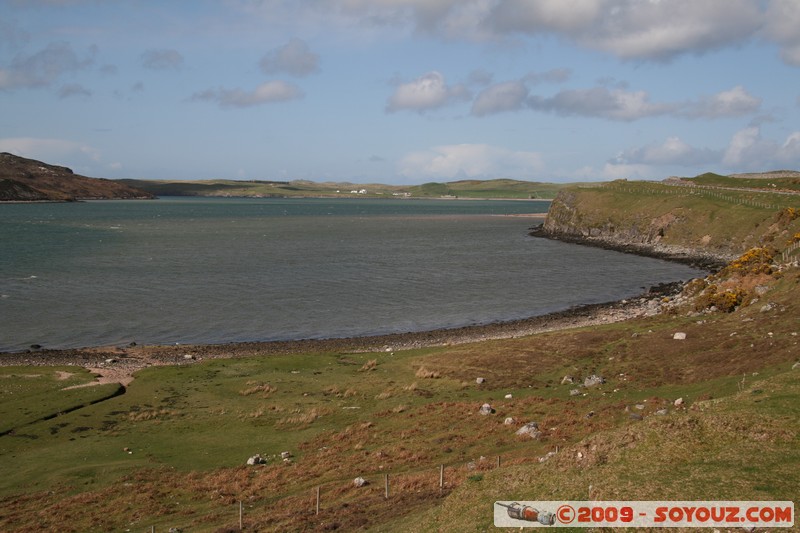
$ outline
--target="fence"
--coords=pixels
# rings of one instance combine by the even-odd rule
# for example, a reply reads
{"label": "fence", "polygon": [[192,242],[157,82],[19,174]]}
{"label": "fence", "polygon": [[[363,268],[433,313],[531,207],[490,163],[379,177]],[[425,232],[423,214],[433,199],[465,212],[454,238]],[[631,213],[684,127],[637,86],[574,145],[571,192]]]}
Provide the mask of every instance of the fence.
{"label": "fence", "polygon": [[[485,471],[500,468],[502,458],[498,455],[493,462],[482,456],[478,462],[444,464],[411,471],[395,473],[370,474],[373,495],[378,487],[382,484],[382,499],[389,502],[393,499],[403,497],[403,478],[414,478],[418,480],[421,476],[430,481],[427,491],[443,496],[463,482],[481,475]],[[337,502],[341,501],[344,486],[354,487],[352,479],[339,479],[314,486],[311,490],[311,498],[301,496],[302,491],[292,495],[282,496],[267,503],[263,503],[249,507],[262,513],[268,510],[272,503],[286,499],[300,500],[308,502],[305,507],[308,511],[298,508],[298,512],[304,516],[325,519],[328,510],[325,505],[326,495],[330,495],[330,501]],[[238,513],[238,530],[245,530],[248,526],[244,502],[239,500],[230,512],[231,522]],[[515,463],[531,462],[532,457],[516,458]],[[158,531],[181,531],[181,528],[163,527]],[[411,486],[415,492],[419,492],[419,485],[412,482]],[[220,530],[237,530],[237,526],[229,526]],[[151,525],[148,532],[155,533],[157,528]],[[536,462],[542,461],[536,456]],[[382,477],[382,483],[377,482]]]}

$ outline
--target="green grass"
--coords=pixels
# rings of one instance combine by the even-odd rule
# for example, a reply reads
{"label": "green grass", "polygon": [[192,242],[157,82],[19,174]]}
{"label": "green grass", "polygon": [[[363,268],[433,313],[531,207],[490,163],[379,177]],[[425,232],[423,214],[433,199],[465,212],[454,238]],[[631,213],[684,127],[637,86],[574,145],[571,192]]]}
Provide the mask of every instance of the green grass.
{"label": "green grass", "polygon": [[[496,500],[587,499],[590,484],[598,497],[609,499],[795,499],[799,472],[800,386],[792,363],[797,360],[800,270],[790,269],[770,278],[764,299],[777,305],[772,312],[761,312],[758,304],[729,312],[687,317],[684,312],[601,326],[479,343],[393,352],[357,353],[311,353],[208,360],[173,366],[156,366],[141,370],[124,394],[95,403],[101,388],[70,389],[90,396],[75,398],[63,386],[91,381],[92,375],[74,368],[20,367],[1,369],[2,414],[24,428],[0,437],[0,529],[111,531],[177,527],[199,532],[237,526],[238,501],[244,501],[250,528],[268,531],[313,530],[337,524],[340,530],[480,531],[491,528],[491,503]],[[567,374],[583,378],[593,372],[606,376],[607,383],[573,397],[560,379]],[[514,431],[528,421],[537,421],[544,434],[539,440],[516,437]],[[321,516],[309,512],[318,485],[324,496]],[[256,452],[268,458],[267,466],[245,467],[245,460]],[[392,498],[383,499],[383,474],[392,475]],[[447,487],[438,492],[438,465],[446,466]],[[371,482],[363,490],[351,487],[356,475]],[[477,411],[487,401],[497,412],[483,417]],[[685,342],[671,339],[677,330],[688,333]],[[538,458],[558,449],[559,453],[544,464]],[[279,453],[290,450],[292,461],[284,465]],[[628,410],[646,415],[642,421],[631,420]],[[686,409],[674,409],[674,399],[684,398]],[[653,414],[665,406],[671,413],[663,417]],[[75,373],[66,380],[57,379],[64,370]],[[513,426],[502,424],[506,416],[516,419]]]}
{"label": "green grass", "polygon": [[[402,186],[379,184],[364,184],[321,182],[298,180],[287,182],[219,180],[188,181],[120,180],[124,183],[161,196],[202,196],[267,197],[390,197],[394,194],[408,194],[412,197],[423,198],[437,198],[445,196],[456,196],[462,198],[525,199],[533,198],[544,199],[552,199],[564,185],[560,184],[522,181],[505,179],[483,181],[477,180],[468,180],[444,183],[433,182],[420,185]],[[351,193],[365,188],[366,194]]]}

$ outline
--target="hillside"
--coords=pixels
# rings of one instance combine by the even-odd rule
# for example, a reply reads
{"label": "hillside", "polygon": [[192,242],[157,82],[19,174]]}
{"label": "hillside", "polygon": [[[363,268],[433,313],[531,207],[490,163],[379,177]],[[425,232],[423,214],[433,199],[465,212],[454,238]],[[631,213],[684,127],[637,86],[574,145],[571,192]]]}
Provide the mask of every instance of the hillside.
{"label": "hillside", "polygon": [[92,178],[75,174],[71,169],[13,155],[9,153],[0,153],[0,201],[73,201],[85,199],[127,199],[154,198],[151,193],[123,184],[105,179]]}
{"label": "hillside", "polygon": [[[441,332],[375,338],[211,346],[130,346],[0,355],[0,461],[15,465],[0,478],[0,528],[4,531],[233,531],[395,531],[431,532],[493,531],[494,501],[611,500],[797,500],[800,471],[800,265],[800,213],[796,196],[628,182],[562,190],[548,215],[549,235],[721,260],[732,257],[727,266],[665,294],[661,289],[606,308],[605,319],[586,321],[573,314],[544,320],[536,331],[507,331],[504,335],[440,336]],[[520,431],[533,422],[537,431],[522,435]]]}
{"label": "hillside", "polygon": [[142,189],[159,196],[209,196],[232,197],[356,197],[385,198],[390,197],[441,198],[544,199],[552,199],[564,185],[560,184],[534,182],[506,179],[494,180],[466,180],[443,183],[434,182],[418,185],[357,184],[346,182],[317,182],[305,180],[281,181],[252,180],[248,181],[228,180],[178,181],[139,180],[120,180],[121,183]]}
{"label": "hillside", "polygon": [[[750,248],[766,244],[782,252],[795,242],[800,226],[796,207],[800,205],[800,196],[786,193],[707,186],[703,187],[679,185],[672,183],[638,182],[622,180],[593,186],[572,187],[561,191],[551,205],[546,221],[539,234],[553,238],[679,259],[718,262],[727,262]],[[706,174],[697,179],[707,179]]]}

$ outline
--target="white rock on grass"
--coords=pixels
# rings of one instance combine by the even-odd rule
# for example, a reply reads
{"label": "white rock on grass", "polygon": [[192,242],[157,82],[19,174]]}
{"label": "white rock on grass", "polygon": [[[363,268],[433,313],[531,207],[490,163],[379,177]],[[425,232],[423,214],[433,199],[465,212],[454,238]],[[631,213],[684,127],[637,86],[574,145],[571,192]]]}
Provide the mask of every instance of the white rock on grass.
{"label": "white rock on grass", "polygon": [[486,403],[480,407],[479,412],[482,415],[487,415],[492,414],[494,410],[492,408],[490,404]]}
{"label": "white rock on grass", "polygon": [[687,336],[685,332],[677,332],[673,335],[673,339],[676,340],[684,340],[688,337]]}

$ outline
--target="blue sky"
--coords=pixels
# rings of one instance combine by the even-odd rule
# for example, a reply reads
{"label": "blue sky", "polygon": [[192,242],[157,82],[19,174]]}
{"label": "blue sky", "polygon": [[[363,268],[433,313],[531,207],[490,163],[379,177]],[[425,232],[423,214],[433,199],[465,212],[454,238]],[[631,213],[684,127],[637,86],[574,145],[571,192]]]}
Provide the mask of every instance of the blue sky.
{"label": "blue sky", "polygon": [[800,168],[800,2],[793,0],[198,0],[187,1],[0,0],[0,150],[71,167],[77,172],[96,177],[162,179],[262,179],[404,183],[500,178],[558,182],[628,178],[660,179],[709,171],[728,173]]}

